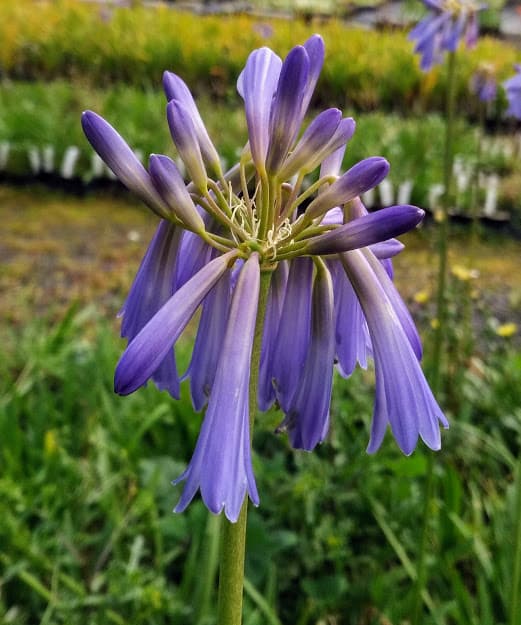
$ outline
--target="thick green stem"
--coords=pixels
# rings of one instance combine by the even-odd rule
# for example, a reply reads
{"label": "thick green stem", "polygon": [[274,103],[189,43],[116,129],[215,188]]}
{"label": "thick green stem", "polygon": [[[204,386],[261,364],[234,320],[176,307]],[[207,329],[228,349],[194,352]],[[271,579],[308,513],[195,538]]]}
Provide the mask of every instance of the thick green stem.
{"label": "thick green stem", "polygon": [[[218,625],[242,625],[242,608],[247,515],[248,499],[245,497],[239,518],[236,523],[231,523],[224,517],[221,538],[221,552],[218,601]],[[249,390],[250,432],[250,438],[252,436],[254,420],[257,407],[257,395],[263,327],[271,276],[271,272],[262,272],[261,277],[258,308],[251,362]]]}
{"label": "thick green stem", "polygon": [[[455,66],[456,56],[454,51],[448,54],[445,142],[444,157],[444,190],[441,219],[438,235],[438,275],[436,309],[437,324],[431,366],[431,384],[435,394],[441,391],[441,372],[446,330],[447,312],[446,290],[447,286],[448,254],[449,222],[449,209],[452,197],[454,116],[455,104]],[[430,513],[434,494],[434,477],[432,452],[428,454],[425,478],[425,484],[424,505],[422,517],[422,526],[417,563],[417,577],[414,591],[412,615],[411,621],[413,625],[421,625],[423,618],[423,597],[427,581],[426,558],[428,545]]]}

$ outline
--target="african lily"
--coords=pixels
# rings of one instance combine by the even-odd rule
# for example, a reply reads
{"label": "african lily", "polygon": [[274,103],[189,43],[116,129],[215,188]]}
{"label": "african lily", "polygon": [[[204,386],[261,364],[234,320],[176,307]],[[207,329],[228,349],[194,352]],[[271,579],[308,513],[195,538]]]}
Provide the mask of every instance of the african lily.
{"label": "african lily", "polygon": [[[167,98],[167,118],[173,140],[191,181],[185,184],[174,161],[163,155],[151,155],[147,171],[117,132],[97,114],[85,111],[82,121],[88,140],[117,176],[161,218],[123,309],[122,333],[130,341],[115,370],[115,391],[126,396],[151,380],[177,397],[179,386],[173,347],[195,312],[202,309],[192,357],[187,373],[195,410],[207,408],[193,458],[177,481],[185,484],[176,511],[184,510],[199,489],[206,505],[214,514],[223,511],[231,523],[238,520],[247,493],[254,504],[260,503],[251,462],[251,430],[256,406],[263,410],[277,403],[284,415],[277,431],[287,431],[292,446],[310,451],[327,436],[335,360],[342,376],[349,376],[358,362],[365,367],[369,356],[375,359],[377,392],[369,452],[380,446],[388,424],[403,453],[411,454],[419,436],[432,450],[440,447],[439,423],[448,426],[425,380],[419,364],[421,346],[414,324],[392,282],[391,258],[404,247],[393,238],[415,227],[423,218],[423,210],[409,205],[395,206],[368,214],[359,197],[383,181],[390,167],[384,158],[370,157],[339,173],[345,147],[355,129],[355,122],[334,108],[322,112],[300,133],[325,56],[322,39],[316,35],[281,59],[267,47],[252,51],[238,80],[238,90],[244,101],[249,138],[237,165],[225,172],[186,84],[177,76],[166,71],[163,82]],[[307,174],[320,167],[318,179],[308,186],[303,185]]]}
{"label": "african lily", "polygon": [[416,41],[415,51],[421,55],[420,65],[422,70],[427,71],[434,65],[441,63],[445,52],[454,52],[457,48],[460,40],[464,40],[467,47],[470,48],[474,46],[477,40],[479,27],[477,15],[480,10],[484,9],[486,5],[476,3],[474,0],[423,0],[430,12],[409,34],[410,39]]}

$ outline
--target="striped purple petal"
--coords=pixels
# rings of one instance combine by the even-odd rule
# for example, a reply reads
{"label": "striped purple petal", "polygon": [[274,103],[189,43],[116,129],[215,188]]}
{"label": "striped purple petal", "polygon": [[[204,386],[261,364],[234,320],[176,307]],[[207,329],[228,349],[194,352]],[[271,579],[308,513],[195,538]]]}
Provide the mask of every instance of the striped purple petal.
{"label": "striped purple petal", "polygon": [[401,450],[407,455],[411,454],[417,443],[418,435],[431,449],[438,450],[441,445],[439,424],[448,427],[446,419],[440,409],[426,381],[415,354],[390,301],[363,252],[358,249],[341,255],[343,266],[357,294],[369,328],[375,361],[376,385],[376,396],[371,435],[368,452],[375,452],[381,445],[388,423]]}
{"label": "striped purple petal", "polygon": [[258,394],[258,403],[260,411],[265,411],[269,409],[275,400],[275,389],[273,383],[274,374],[273,369],[274,355],[276,348],[276,341],[288,278],[288,265],[287,261],[281,261],[278,265],[272,276],[268,298],[264,323],[259,375]]}
{"label": "striped purple petal", "polygon": [[389,170],[389,164],[383,157],[372,157],[363,160],[355,165],[340,177],[323,192],[316,197],[307,208],[305,214],[305,219],[309,221],[319,217],[332,208],[346,203],[379,184],[386,176]]}
{"label": "striped purple petal", "polygon": [[168,123],[172,137],[180,156],[184,163],[191,179],[198,190],[202,193],[206,192],[207,188],[207,175],[196,131],[190,112],[182,103],[176,100],[171,100],[167,106],[167,117]]}
{"label": "striped purple petal", "polygon": [[206,413],[192,459],[187,469],[174,483],[187,481],[175,512],[183,512],[199,488],[204,502],[210,511],[217,514],[224,510],[226,516],[232,523],[237,521],[246,493],[248,493],[253,503],[258,506],[259,500],[251,463],[251,450],[249,416],[249,388],[250,364],[258,304],[260,273],[258,256],[253,253],[241,269],[233,295],[219,364]]}
{"label": "striped purple petal", "polygon": [[237,87],[240,94],[244,99],[249,141],[253,161],[258,171],[265,171],[265,163],[269,145],[270,131],[270,116],[273,98],[278,82],[282,64],[281,59],[268,48],[264,47],[252,52],[249,56],[245,67],[238,80]]}
{"label": "striped purple petal", "polygon": [[370,352],[370,340],[366,322],[359,302],[355,292],[339,260],[327,260],[333,279],[335,310],[335,342],[339,373],[344,377],[350,377],[358,363],[363,369],[367,368],[367,359]]}
{"label": "striped purple petal", "polygon": [[200,411],[206,404],[212,388],[221,352],[229,312],[231,289],[230,272],[226,272],[208,294],[203,302],[201,315],[192,353],[192,357],[185,377],[189,377],[192,403],[196,411]]}
{"label": "striped purple petal", "polygon": [[266,165],[267,170],[272,173],[279,170],[295,140],[303,120],[302,100],[309,76],[309,58],[304,46],[296,46],[289,53],[282,66],[278,83],[271,109],[269,131],[270,137]]}
{"label": "striped purple petal", "polygon": [[221,277],[237,255],[237,251],[231,251],[213,260],[203,267],[194,277],[175,292],[130,343],[120,359],[116,368],[115,377],[115,390],[118,394],[125,395],[130,394],[145,383],[151,376],[169,352],[205,296]]}
{"label": "striped purple petal", "polygon": [[329,410],[331,399],[333,372],[333,364],[335,352],[334,313],[333,286],[331,276],[327,268],[319,267],[313,285],[312,300],[311,333],[309,346],[299,384],[290,402],[281,428],[287,429],[292,446],[296,449],[312,450],[316,445],[324,440],[329,428]]}
{"label": "striped purple petal", "polygon": [[399,235],[412,229],[423,219],[425,213],[422,209],[409,205],[399,205],[390,207],[371,213],[342,225],[331,231],[308,240],[306,246],[306,252],[313,255],[330,254],[338,253],[371,245]]}
{"label": "striped purple petal", "polygon": [[219,178],[222,174],[220,159],[218,153],[209,136],[196,104],[188,87],[182,79],[174,73],[166,71],[163,75],[163,85],[167,101],[176,100],[180,102],[189,113],[192,120],[203,159],[207,167],[211,169]]}
{"label": "striped purple petal", "polygon": [[81,122],[85,135],[94,149],[122,183],[139,197],[155,212],[162,217],[167,218],[169,213],[163,201],[157,192],[148,173],[126,142],[114,128],[100,116],[91,111],[85,111],[82,115]]}
{"label": "striped purple petal", "polygon": [[151,154],[149,164],[150,175],[157,190],[164,201],[178,219],[180,219],[187,228],[195,232],[204,232],[205,228],[204,222],[197,211],[193,202],[186,188],[182,177],[173,161],[167,156]]}
{"label": "striped purple petal", "polygon": [[286,290],[274,349],[272,370],[277,399],[284,412],[288,409],[290,401],[300,382],[309,342],[311,307],[311,291],[313,271],[313,261],[309,258],[303,257],[292,260],[290,264]]}

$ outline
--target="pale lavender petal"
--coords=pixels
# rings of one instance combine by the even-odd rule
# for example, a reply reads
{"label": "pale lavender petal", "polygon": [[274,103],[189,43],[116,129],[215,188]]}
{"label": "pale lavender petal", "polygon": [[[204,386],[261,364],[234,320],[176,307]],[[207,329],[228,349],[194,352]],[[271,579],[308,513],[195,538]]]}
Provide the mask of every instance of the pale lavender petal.
{"label": "pale lavender petal", "polygon": [[195,232],[204,232],[205,228],[204,222],[197,211],[189,193],[186,188],[182,177],[173,161],[167,156],[151,154],[149,164],[150,175],[157,190],[165,202],[175,215],[191,230]]}
{"label": "pale lavender petal", "polygon": [[423,351],[420,337],[415,324],[406,305],[397,290],[392,281],[392,264],[390,268],[384,266],[374,255],[369,249],[363,251],[365,257],[379,281],[381,286],[393,308],[395,313],[399,320],[413,350],[418,360],[421,360]]}
{"label": "pale lavender petal", "polygon": [[311,259],[304,257],[291,260],[282,311],[273,356],[273,375],[277,399],[284,412],[288,409],[290,401],[300,381],[309,343],[311,306],[311,293],[313,269],[313,263]]}
{"label": "pale lavender petal", "polygon": [[266,167],[269,172],[277,172],[280,168],[295,140],[303,120],[302,105],[303,94],[308,81],[309,71],[309,58],[304,47],[296,46],[289,53],[283,63],[271,110],[269,130],[270,138],[266,163]]}
{"label": "pale lavender petal", "polygon": [[338,253],[371,245],[399,235],[412,229],[422,220],[425,214],[423,210],[417,207],[408,205],[401,205],[382,209],[344,224],[331,231],[308,240],[305,249],[308,254],[314,255]]}
{"label": "pale lavender petal", "polygon": [[258,403],[260,411],[265,411],[269,409],[275,400],[275,391],[273,383],[274,376],[273,371],[274,354],[277,336],[277,332],[279,327],[288,277],[288,262],[282,261],[278,265],[271,278],[264,324],[260,365],[258,389]]}
{"label": "pale lavender petal", "polygon": [[441,445],[439,423],[448,427],[446,420],[433,396],[400,321],[380,282],[361,250],[355,250],[341,255],[341,259],[347,274],[357,294],[368,324],[374,354],[377,389],[372,434],[368,449],[370,453],[375,452],[381,443],[386,424],[389,423],[394,436],[403,452],[408,455],[413,452],[419,435],[431,449],[439,449]]}
{"label": "pale lavender petal", "polygon": [[203,299],[235,259],[237,252],[231,251],[213,260],[204,267],[188,282],[175,292],[130,343],[118,362],[115,374],[115,390],[118,394],[125,395],[134,391],[148,380],[169,352],[188,322]]}
{"label": "pale lavender petal", "polygon": [[[123,318],[121,330],[121,336],[125,337],[131,341],[174,293],[175,287],[175,275],[182,231],[170,222],[162,220],[159,225],[143,259],[132,285],[126,301],[120,312]],[[173,349],[171,350],[153,373],[152,377],[158,388],[167,390],[174,398],[179,398],[179,382]]]}
{"label": "pale lavender petal", "polygon": [[85,135],[94,149],[122,183],[139,197],[155,212],[163,217],[168,217],[169,212],[156,190],[148,173],[129,146],[117,131],[101,117],[92,111],[85,111],[82,115],[81,121]]}
{"label": "pale lavender petal", "polygon": [[193,122],[201,153],[206,165],[214,171],[219,178],[222,172],[218,153],[211,140],[192,95],[187,85],[180,77],[173,73],[166,71],[163,75],[163,86],[168,101],[173,100],[179,101],[189,113]]}
{"label": "pale lavender petal", "polygon": [[268,150],[270,133],[270,116],[273,98],[278,82],[282,64],[282,60],[268,48],[264,47],[254,51],[249,56],[245,68],[239,77],[237,87],[245,103],[245,110],[251,154],[256,167],[260,171],[264,171],[266,158]]}
{"label": "pale lavender petal", "polygon": [[204,504],[214,513],[219,513],[224,509],[226,517],[232,522],[237,522],[246,492],[257,506],[259,500],[252,468],[249,423],[249,384],[251,355],[257,312],[260,276],[259,257],[254,253],[242,267],[234,292],[224,339],[221,358],[210,397],[208,407],[192,459],[187,469],[174,483],[185,480],[185,488],[175,511],[184,511],[199,487]]}
{"label": "pale lavender petal", "polygon": [[334,354],[335,356],[334,307],[332,279],[327,269],[319,269],[314,281],[312,296],[311,339],[300,382],[292,398],[281,427],[288,430],[291,443],[294,448],[310,451],[326,437],[329,426],[329,411],[331,400]]}
{"label": "pale lavender petal", "polygon": [[[345,145],[342,145],[323,160],[321,164],[320,173],[319,177],[321,178],[327,176],[338,176],[341,169],[346,147]],[[346,123],[352,118],[346,118]]]}
{"label": "pale lavender petal", "polygon": [[220,355],[228,317],[231,291],[230,272],[226,272],[212,290],[208,294],[202,303],[202,310],[197,333],[194,344],[191,361],[185,376],[190,378],[190,387],[192,403],[196,411],[202,410],[208,399],[214,380]]}
{"label": "pale lavender petal", "polygon": [[185,165],[191,179],[199,191],[203,193],[207,191],[207,175],[194,124],[191,117],[190,112],[183,104],[176,100],[171,100],[167,106],[167,118],[171,134],[179,154]]}
{"label": "pale lavender petal", "polygon": [[372,157],[363,160],[352,167],[332,184],[322,193],[315,198],[307,208],[304,214],[306,219],[310,221],[320,216],[332,208],[346,203],[354,198],[375,187],[384,179],[389,170],[389,164],[384,158],[378,157]]}
{"label": "pale lavender petal", "polygon": [[320,75],[323,66],[325,54],[325,46],[322,38],[319,34],[314,34],[302,45],[306,50],[310,63],[308,82],[302,98],[302,118],[303,118],[308,108],[312,96]]}
{"label": "pale lavender petal", "polygon": [[371,244],[370,248],[373,253],[379,260],[388,259],[397,255],[403,250],[405,246],[397,239],[392,238],[372,245]]}

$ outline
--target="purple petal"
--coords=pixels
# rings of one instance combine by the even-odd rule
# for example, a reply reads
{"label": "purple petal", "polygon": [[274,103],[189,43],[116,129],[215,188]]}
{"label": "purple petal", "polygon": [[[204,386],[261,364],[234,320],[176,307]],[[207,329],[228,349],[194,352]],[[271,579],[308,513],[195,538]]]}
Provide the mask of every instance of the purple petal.
{"label": "purple petal", "polygon": [[419,435],[431,449],[437,450],[441,446],[439,422],[448,427],[446,420],[431,392],[414,352],[390,301],[362,251],[356,250],[340,255],[345,270],[357,294],[369,328],[374,353],[376,380],[376,397],[371,438],[368,449],[370,453],[376,451],[381,444],[388,422],[399,446],[407,456],[413,452]]}
{"label": "purple petal", "polygon": [[423,210],[414,206],[404,205],[385,208],[354,220],[322,235],[309,239],[306,246],[306,253],[314,255],[338,253],[363,247],[377,243],[411,230],[422,220],[425,214]]}
{"label": "purple petal", "polygon": [[216,250],[209,245],[198,235],[189,231],[185,231],[181,242],[181,246],[178,258],[176,277],[176,284],[177,288],[181,287],[200,271],[216,254]]}
{"label": "purple petal", "polygon": [[260,411],[265,411],[269,409],[275,400],[275,389],[273,385],[273,370],[274,352],[276,347],[277,332],[279,328],[288,276],[288,262],[282,261],[278,265],[272,276],[269,292],[263,331],[262,347],[260,363],[258,394],[258,403]]}
{"label": "purple petal", "polygon": [[311,336],[310,343],[300,382],[291,402],[281,427],[288,430],[291,443],[295,449],[302,449],[310,451],[326,437],[329,426],[329,411],[331,400],[333,369],[335,345],[333,291],[332,279],[327,269],[318,269],[313,286],[312,301]]}
{"label": "purple petal", "polygon": [[150,157],[149,168],[153,182],[157,190],[165,202],[176,216],[191,230],[195,232],[204,232],[205,228],[204,222],[195,207],[189,193],[186,188],[182,177],[173,161],[167,156],[152,154]]}
{"label": "purple petal", "polygon": [[[342,146],[338,148],[323,160],[321,164],[320,173],[319,177],[321,178],[327,176],[338,176],[341,169],[346,147],[346,145],[342,145]],[[351,120],[353,118],[346,118],[344,123],[344,120],[340,123],[342,124]]]}
{"label": "purple petal", "polygon": [[283,180],[289,178],[299,171],[306,173],[316,168],[324,159],[341,146],[346,144],[353,134],[355,127],[355,122],[350,118],[342,120],[340,111],[336,109],[328,109],[317,116],[311,123],[303,134],[295,148],[286,160],[279,174],[279,178]]}
{"label": "purple petal", "polygon": [[346,203],[356,197],[361,195],[368,190],[373,188],[383,180],[389,171],[389,164],[384,158],[378,157],[372,157],[363,160],[351,168],[339,178],[313,201],[307,208],[305,214],[305,218],[310,221],[320,216],[332,208]]}
{"label": "purple petal", "polygon": [[308,82],[302,98],[302,110],[301,114],[303,118],[308,108],[312,96],[320,75],[323,66],[325,54],[325,46],[322,37],[317,34],[313,34],[303,45],[308,55],[310,63]]}
{"label": "purple petal", "polygon": [[200,411],[207,402],[214,380],[222,347],[228,316],[231,290],[230,279],[230,272],[224,274],[217,284],[208,294],[204,300],[191,360],[186,376],[190,378],[190,387],[193,406],[196,411]]}
{"label": "purple petal", "polygon": [[205,296],[224,273],[237,254],[234,250],[213,260],[204,267],[188,282],[181,287],[161,308],[144,327],[131,342],[120,359],[116,368],[115,377],[115,390],[118,394],[126,395],[134,391],[146,382],[157,368],[174,344],[199,305]]}
{"label": "purple petal", "polygon": [[311,292],[313,269],[313,263],[311,259],[304,257],[291,260],[283,306],[274,349],[272,369],[277,399],[284,412],[288,409],[290,401],[300,381],[309,343],[311,304]]}
{"label": "purple petal", "polygon": [[334,289],[335,313],[335,338],[339,372],[344,377],[349,377],[353,372],[358,362],[363,369],[367,368],[367,360],[370,345],[370,341],[366,322],[356,294],[339,260],[327,260],[332,273]]}
{"label": "purple petal", "polygon": [[[159,225],[143,259],[132,285],[126,301],[119,314],[123,317],[121,335],[132,341],[139,332],[173,294],[175,289],[175,274],[182,231],[169,222],[162,220]],[[171,350],[153,373],[152,378],[160,390],[167,390],[174,398],[179,398],[179,383],[173,350]]]}
{"label": "purple petal", "polygon": [[166,71],[163,75],[163,86],[168,102],[171,100],[176,100],[180,102],[188,112],[192,120],[198,141],[202,156],[207,166],[212,169],[219,178],[222,172],[218,153],[213,144],[209,136],[196,104],[188,87],[184,81],[174,73]]}
{"label": "purple petal", "polygon": [[198,140],[194,124],[189,111],[183,104],[176,100],[171,100],[167,106],[167,118],[171,134],[177,149],[187,169],[190,176],[198,190],[203,193],[207,190],[207,175]]}
{"label": "purple petal", "polygon": [[85,111],[82,115],[81,121],[84,132],[91,145],[116,176],[126,187],[137,195],[155,212],[163,217],[168,217],[169,212],[155,189],[148,173],[129,146],[117,131],[101,117],[92,111]]}
{"label": "purple petal", "polygon": [[392,306],[399,320],[413,350],[418,360],[421,360],[423,351],[420,338],[414,322],[404,302],[393,283],[392,278],[387,268],[368,250],[364,250],[364,255],[369,263],[381,286]]}
{"label": "purple petal", "polygon": [[273,102],[270,119],[270,138],[266,166],[267,170],[271,172],[277,172],[280,168],[295,140],[303,119],[302,106],[303,92],[308,81],[309,71],[309,58],[304,47],[298,45],[290,51],[283,64]]}
{"label": "purple petal", "polygon": [[384,259],[388,259],[397,255],[403,250],[405,246],[399,241],[396,239],[393,238],[371,245],[370,248],[373,254],[380,260]]}
{"label": "purple petal", "polygon": [[247,491],[254,504],[258,506],[259,500],[251,463],[251,448],[249,426],[249,384],[251,355],[257,312],[260,272],[258,256],[254,253],[242,267],[233,295],[221,357],[211,394],[208,407],[192,459],[187,469],[174,483],[186,480],[186,485],[175,511],[182,512],[188,505],[199,487],[205,504],[212,513],[219,513],[224,509],[227,519],[236,523]]}
{"label": "purple petal", "polygon": [[268,149],[270,133],[270,115],[273,96],[277,87],[282,64],[282,60],[268,48],[264,47],[254,51],[249,55],[246,65],[238,80],[237,88],[244,100],[250,147],[253,161],[260,172],[264,170]]}

